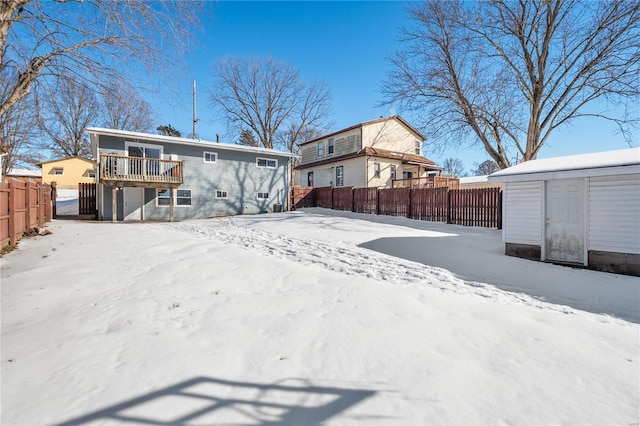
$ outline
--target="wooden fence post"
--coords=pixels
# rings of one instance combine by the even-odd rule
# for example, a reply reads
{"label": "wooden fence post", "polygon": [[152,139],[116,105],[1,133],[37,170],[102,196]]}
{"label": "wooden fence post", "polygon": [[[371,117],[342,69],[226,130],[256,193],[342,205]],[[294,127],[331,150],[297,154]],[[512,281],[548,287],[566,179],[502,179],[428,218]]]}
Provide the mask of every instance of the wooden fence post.
{"label": "wooden fence post", "polygon": [[15,180],[9,180],[9,226],[8,224],[9,232],[9,245],[13,247],[16,243],[16,222],[17,218],[16,211],[16,195]]}
{"label": "wooden fence post", "polygon": [[451,216],[452,205],[451,200],[452,196],[451,192],[447,187],[447,224],[451,224],[452,214]]}
{"label": "wooden fence post", "polygon": [[25,225],[26,229],[24,230],[29,230],[31,227],[31,201],[32,203],[31,196],[31,185],[33,185],[29,182],[30,183],[25,183],[25,203],[26,207],[25,218]]}
{"label": "wooden fence post", "polygon": [[57,184],[55,181],[51,183],[51,210],[52,208],[51,217],[56,220],[57,215]]}

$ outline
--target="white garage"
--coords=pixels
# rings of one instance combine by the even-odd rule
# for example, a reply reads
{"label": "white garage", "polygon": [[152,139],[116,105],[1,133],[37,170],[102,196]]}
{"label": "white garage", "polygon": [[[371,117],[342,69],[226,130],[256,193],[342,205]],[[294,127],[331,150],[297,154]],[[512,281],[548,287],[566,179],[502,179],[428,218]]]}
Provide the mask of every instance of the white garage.
{"label": "white garage", "polygon": [[640,148],[629,149],[529,161],[497,172],[489,176],[489,182],[503,182],[503,238],[507,255],[557,263],[585,266],[594,269],[640,276]]}

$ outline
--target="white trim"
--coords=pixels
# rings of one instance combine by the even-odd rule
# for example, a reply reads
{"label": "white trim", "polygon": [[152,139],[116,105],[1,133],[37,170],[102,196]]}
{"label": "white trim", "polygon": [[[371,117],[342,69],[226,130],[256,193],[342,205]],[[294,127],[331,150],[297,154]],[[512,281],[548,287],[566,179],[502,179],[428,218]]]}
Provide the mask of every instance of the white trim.
{"label": "white trim", "polygon": [[[208,151],[203,151],[203,162],[206,164],[214,164],[216,163],[218,158],[218,154],[216,152]],[[214,157],[213,161],[207,160],[207,154]]]}
{"label": "white trim", "polygon": [[559,171],[524,174],[519,174],[496,176],[491,175],[487,178],[489,182],[519,182],[541,180],[566,179],[602,176],[629,175],[630,174],[640,174],[640,166],[636,165],[629,165],[627,166],[614,166],[610,167],[586,169],[566,170]]}
{"label": "white trim", "polygon": [[[228,199],[228,192],[229,191],[225,190],[216,189],[215,191],[214,198],[217,199]],[[226,195],[224,196],[218,196],[218,192],[222,192]]]}
{"label": "white trim", "polygon": [[[547,216],[546,195],[547,181],[542,180],[540,183],[540,191],[541,197],[540,201],[541,209],[541,225],[540,246],[541,248],[540,261],[546,261],[546,249],[547,227]],[[504,209],[503,211],[503,222],[505,216]]]}
{"label": "white trim", "polygon": [[[257,192],[256,197],[256,199],[261,200],[268,200],[269,198],[269,192]],[[261,194],[264,195],[266,194],[266,196],[260,197]]]}
{"label": "white trim", "polygon": [[[256,167],[261,168],[273,169],[277,169],[278,165],[278,160],[276,159],[272,159],[261,157],[256,157]],[[263,160],[266,164],[262,166],[258,164],[260,160]],[[269,166],[269,162],[275,162],[275,166]]]}
{"label": "white trim", "polygon": [[212,141],[198,140],[168,136],[111,129],[90,127],[85,132],[93,136],[115,136],[146,141],[170,143],[179,145],[194,146],[210,150],[213,146],[217,150],[223,150],[258,153],[258,154],[282,157],[299,158],[298,154],[271,149],[216,142]]}
{"label": "white trim", "polygon": [[[186,188],[175,188],[173,192],[174,205],[172,206],[175,208],[191,208],[193,205],[193,190]],[[188,197],[192,203],[188,205],[179,205],[177,202],[178,198],[188,198],[186,197],[178,197],[178,191],[190,191],[190,196]],[[170,195],[167,197],[159,197],[158,191],[162,190],[169,191],[171,190],[168,188],[156,188],[155,195],[155,200],[156,207],[163,208],[169,208],[170,204],[164,205],[159,204],[158,202],[160,198],[166,199],[170,199]]]}
{"label": "white trim", "polygon": [[584,204],[583,209],[583,235],[583,265],[588,267],[588,259],[589,237],[589,228],[590,224],[589,211],[589,188],[590,180],[587,176],[584,179],[584,189],[583,200]]}
{"label": "white trim", "polygon": [[158,145],[141,142],[125,140],[125,155],[129,156],[128,155],[129,149],[130,146],[141,147],[145,148],[158,149],[160,153],[160,158],[158,159],[163,159],[164,152],[164,148],[162,145]]}

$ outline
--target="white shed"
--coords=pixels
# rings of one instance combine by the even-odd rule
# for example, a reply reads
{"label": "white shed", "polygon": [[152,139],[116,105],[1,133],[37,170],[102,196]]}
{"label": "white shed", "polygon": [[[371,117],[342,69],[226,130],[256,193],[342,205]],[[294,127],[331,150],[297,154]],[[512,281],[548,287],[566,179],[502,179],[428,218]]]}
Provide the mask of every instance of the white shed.
{"label": "white shed", "polygon": [[496,172],[489,176],[489,182],[503,182],[503,238],[507,255],[537,260],[586,266],[593,269],[640,276],[640,148],[620,150],[530,161]]}

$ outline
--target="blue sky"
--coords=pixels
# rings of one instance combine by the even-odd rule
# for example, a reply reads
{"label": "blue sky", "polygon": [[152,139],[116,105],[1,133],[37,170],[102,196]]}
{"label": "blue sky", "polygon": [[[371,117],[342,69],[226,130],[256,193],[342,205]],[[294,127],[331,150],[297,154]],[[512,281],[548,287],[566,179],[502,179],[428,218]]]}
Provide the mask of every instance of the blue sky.
{"label": "blue sky", "polygon": [[[322,1],[318,2],[296,1],[274,2],[220,1],[207,4],[211,12],[205,21],[200,46],[194,46],[187,58],[188,64],[183,80],[175,82],[176,103],[154,102],[158,113],[160,123],[172,125],[186,135],[192,131],[192,81],[197,81],[198,136],[206,140],[215,140],[215,135],[220,133],[222,142],[234,142],[232,133],[228,135],[225,122],[214,115],[209,99],[209,83],[212,79],[212,65],[225,56],[268,55],[289,63],[299,69],[304,80],[309,81],[320,79],[327,81],[332,97],[333,120],[336,130],[382,116],[393,115],[395,111],[376,106],[384,99],[378,88],[388,69],[386,57],[399,47],[398,38],[400,26],[408,24],[405,10],[408,3],[399,1]],[[539,158],[629,148],[621,135],[614,135],[615,128],[604,121],[582,120],[557,132],[540,151]],[[425,156],[438,162],[448,157],[460,158],[468,171],[475,169],[475,165],[489,158],[481,148],[473,148],[468,146],[452,147],[441,152],[427,149]],[[640,135],[636,134],[636,147],[640,140]]]}

